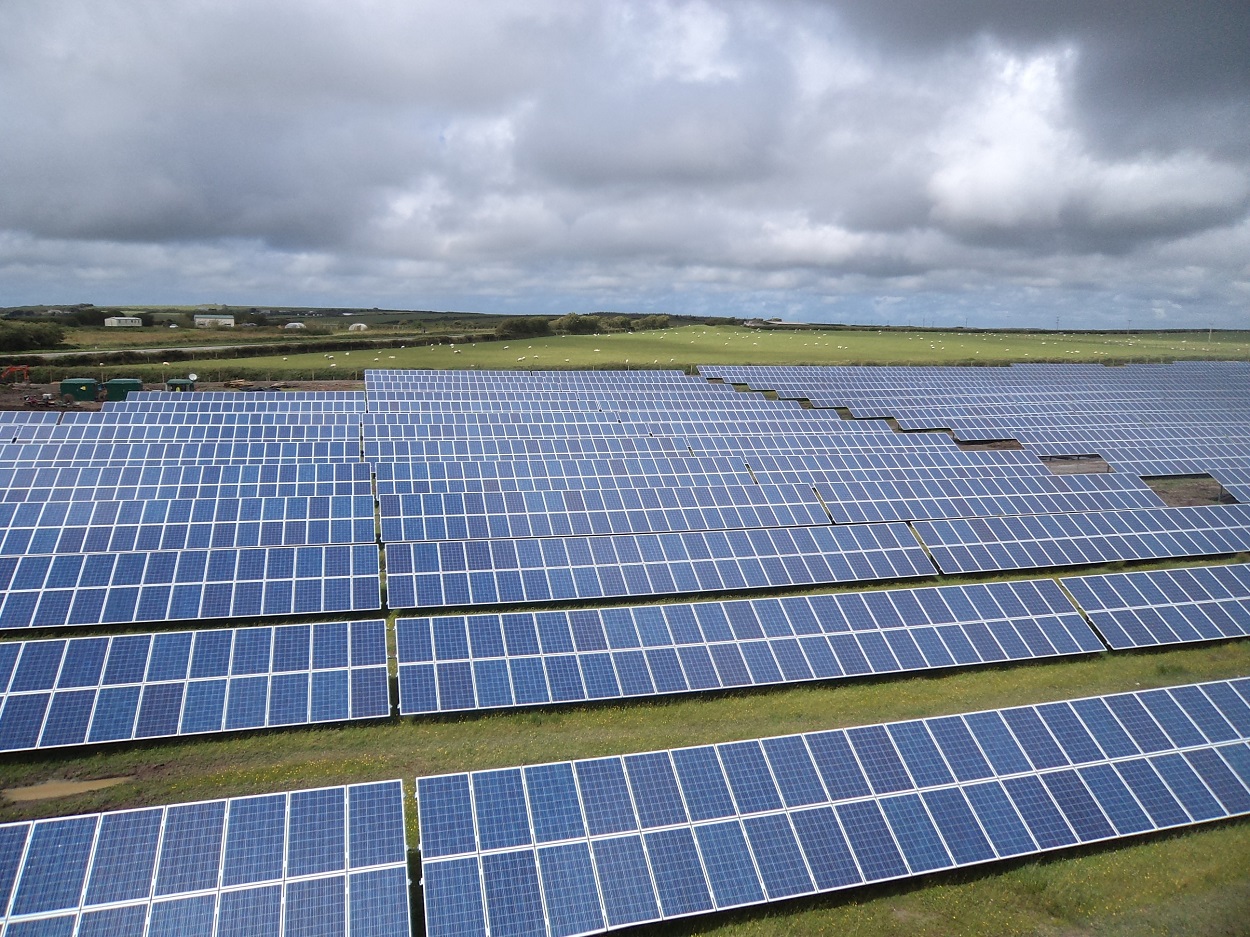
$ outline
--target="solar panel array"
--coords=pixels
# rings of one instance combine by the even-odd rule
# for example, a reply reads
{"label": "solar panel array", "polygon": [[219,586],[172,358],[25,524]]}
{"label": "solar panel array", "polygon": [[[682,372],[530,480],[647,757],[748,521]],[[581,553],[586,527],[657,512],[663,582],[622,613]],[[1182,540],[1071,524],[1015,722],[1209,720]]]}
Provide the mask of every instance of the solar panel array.
{"label": "solar panel array", "polygon": [[699,458],[674,456],[670,458],[584,460],[446,461],[380,463],[376,464],[378,496],[449,492],[532,491],[619,488],[658,488],[740,486],[754,484],[754,479],[744,463],[721,457]]}
{"label": "solar panel array", "polygon": [[964,519],[918,522],[914,526],[917,534],[928,547],[941,572],[952,573],[1038,568],[1130,560],[1156,559],[1229,554],[1250,550],[1250,505],[1238,504],[1149,509],[1092,514]]}
{"label": "solar panel array", "polygon": [[0,589],[6,594],[0,612],[0,629],[248,617],[380,609],[379,554],[375,544],[349,546],[276,547],[235,550],[148,551],[0,557]]}
{"label": "solar panel array", "polygon": [[1250,813],[1250,679],[667,751],[420,778],[417,782],[426,929],[428,936],[506,934],[564,937],[908,877]]}
{"label": "solar panel array", "polygon": [[1112,649],[1156,646],[1250,636],[1250,565],[1237,565],[1149,571],[1068,578],[1061,580]]}
{"label": "solar panel array", "polygon": [[307,935],[312,934],[407,935],[410,931],[402,782],[390,781],[0,825],[0,898],[7,935],[54,937],[146,934],[150,937],[219,934]]}
{"label": "solar panel array", "polygon": [[0,469],[0,501],[135,500],[189,498],[207,499],[228,498],[318,497],[372,495],[371,467],[365,463],[307,463],[282,464],[94,467]]}
{"label": "solar panel array", "polygon": [[1016,439],[1037,455],[1100,455],[1118,471],[1140,475],[1199,474],[1250,468],[1250,403],[1244,390],[1250,377],[1249,363],[1230,361],[1108,367],[1093,365],[1013,365],[1009,367],[785,367],[701,366],[701,375],[779,392],[781,397],[809,399],[816,407],[846,407],[855,418],[895,417],[903,430],[948,428],[963,440]]}
{"label": "solar panel array", "polygon": [[591,490],[382,495],[380,501],[383,539],[388,541],[484,538],[513,538],[828,525],[831,519],[811,488],[792,485],[742,485],[734,486]]}
{"label": "solar panel array", "polygon": [[[832,679],[1103,651],[1103,643],[1054,580],[675,603],[672,596],[906,579],[955,572],[1041,568],[1113,560],[1212,555],[1250,548],[1250,507],[1168,509],[1139,476],[1160,471],[1210,472],[1236,497],[1250,478],[1250,425],[1243,365],[1181,365],[1164,368],[715,369],[715,375],[814,401],[770,400],[676,372],[366,372],[366,392],[134,394],[95,413],[0,414],[0,629],[90,627],[87,635],[0,642],[0,750],[12,751],[389,716],[385,622],[376,619],[110,636],[113,625],[437,609],[445,614],[397,620],[400,712],[465,711]],[[421,781],[421,813],[447,795],[451,812],[422,823],[428,932],[577,934],[1240,813],[1247,771],[1245,682],[1006,711],[804,736]],[[10,934],[409,932],[401,788],[391,783],[0,826],[0,877]],[[1112,648],[1245,635],[1246,566],[1063,579]],[[1036,456],[1104,453],[1115,473],[1056,477]],[[945,427],[962,439],[1020,438],[1027,450],[965,450],[945,433],[896,431]],[[609,598],[671,599],[663,604],[542,611],[534,607]],[[850,407],[851,420],[820,407]]]}
{"label": "solar panel array", "polygon": [[378,620],[10,642],[0,642],[0,752],[213,732],[384,717],[390,714],[385,621]]}
{"label": "solar panel array", "polygon": [[397,619],[400,711],[405,714],[532,705],[832,679],[1102,651],[1102,645],[1053,580],[762,599],[553,612]]}
{"label": "solar panel array", "polygon": [[880,525],[849,527],[786,528],[637,535],[395,543],[385,546],[389,604],[392,608],[439,607],[659,595],[819,584],[934,575],[932,565],[905,525]]}
{"label": "solar panel array", "polygon": [[371,495],[321,497],[108,500],[0,502],[0,555],[109,552],[319,544],[375,543],[374,502]]}

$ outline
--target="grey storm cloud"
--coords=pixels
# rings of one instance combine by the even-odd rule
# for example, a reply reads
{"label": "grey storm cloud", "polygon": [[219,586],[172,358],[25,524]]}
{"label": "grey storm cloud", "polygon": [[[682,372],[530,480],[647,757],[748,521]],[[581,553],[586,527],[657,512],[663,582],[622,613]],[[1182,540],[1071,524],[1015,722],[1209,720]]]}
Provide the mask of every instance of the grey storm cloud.
{"label": "grey storm cloud", "polygon": [[848,320],[1046,325],[1058,314],[1086,324],[1246,325],[1250,278],[1250,6],[1225,2],[870,0],[499,2],[156,0],[7,0],[0,16],[0,302],[290,302],[549,312],[578,308],[623,308]]}

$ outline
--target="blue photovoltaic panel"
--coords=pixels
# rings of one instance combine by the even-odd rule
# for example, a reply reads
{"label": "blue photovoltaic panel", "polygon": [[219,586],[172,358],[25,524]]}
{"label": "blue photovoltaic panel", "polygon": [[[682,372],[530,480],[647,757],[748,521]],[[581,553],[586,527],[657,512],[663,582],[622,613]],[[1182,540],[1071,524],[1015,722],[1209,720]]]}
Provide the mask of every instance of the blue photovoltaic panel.
{"label": "blue photovoltaic panel", "polygon": [[1088,564],[1134,559],[1152,559],[1227,554],[1250,550],[1250,505],[1233,504],[1120,511],[1089,515],[1081,514],[916,522],[914,527],[943,573],[1007,570]]}
{"label": "blue photovoltaic panel", "polygon": [[932,565],[905,525],[882,524],[853,527],[793,528],[537,539],[391,543],[386,546],[388,601],[391,608],[438,607],[689,593],[933,575]]}
{"label": "blue photovoltaic panel", "polygon": [[379,620],[2,643],[0,647],[0,752],[221,731],[386,717],[390,714],[385,621]]}
{"label": "blue photovoltaic panel", "polygon": [[345,546],[270,547],[235,550],[199,550],[0,557],[0,629],[70,625],[249,617],[268,615],[380,609],[379,554],[375,544]]}
{"label": "blue photovoltaic panel", "polygon": [[0,469],[0,488],[4,501],[52,501],[185,499],[323,497],[372,495],[370,465],[363,463],[323,463],[100,467],[82,466],[55,468]]}
{"label": "blue photovoltaic panel", "polygon": [[1200,567],[1066,578],[1061,581],[1077,600],[1106,642],[1114,649],[1155,646],[1250,636],[1250,565],[1240,565]]}
{"label": "blue photovoltaic panel", "polygon": [[810,487],[742,485],[709,487],[449,493],[386,495],[380,497],[383,541],[546,537],[828,525],[830,518]]}
{"label": "blue photovoltaic panel", "polygon": [[[410,932],[402,783],[398,780],[382,782],[0,825],[0,860],[6,864],[4,919],[9,934],[93,934],[184,934],[210,934],[216,917],[219,934],[344,934],[352,934],[405,935]],[[301,861],[314,846],[320,861],[314,866]],[[280,927],[285,906],[286,929]]]}
{"label": "blue photovoltaic panel", "polygon": [[827,679],[1103,651],[1102,644],[1054,581],[1031,581],[643,607],[397,619],[401,714],[543,704]]}
{"label": "blue photovoltaic panel", "polygon": [[0,556],[42,554],[112,552],[375,542],[374,503],[371,495],[320,497],[110,500],[25,502],[0,502]]}
{"label": "blue photovoltaic panel", "polygon": [[[1097,366],[1016,364],[1006,368],[934,367],[775,367],[701,366],[702,375],[776,391],[780,397],[807,398],[814,407],[845,407],[857,418],[894,416],[903,430],[946,428],[965,441],[1015,439],[1040,456],[1102,456],[1115,472],[1127,476],[1209,473],[1227,486],[1239,484],[1250,454],[1245,386],[1249,372],[1245,362],[1180,362],[1167,365],[1132,365],[1114,369]],[[1103,486],[1088,485],[1078,490],[1092,491]]]}
{"label": "blue photovoltaic panel", "polygon": [[70,467],[85,465],[103,466],[148,465],[189,465],[254,463],[355,462],[360,460],[360,444],[352,439],[347,441],[282,442],[261,441],[175,442],[58,442],[0,445],[0,462],[14,468]]}
{"label": "blue photovoltaic panel", "polygon": [[[795,736],[541,766],[417,779],[425,912],[429,937],[492,932],[503,926],[510,933],[583,933],[838,889],[1250,813],[1250,680],[1234,680]],[[1191,743],[1144,747],[1128,742],[1116,715],[1135,705],[1158,734],[1164,722],[1188,733]],[[551,816],[565,817],[556,841],[533,843],[527,834]],[[503,812],[522,836],[504,840],[487,835]]]}

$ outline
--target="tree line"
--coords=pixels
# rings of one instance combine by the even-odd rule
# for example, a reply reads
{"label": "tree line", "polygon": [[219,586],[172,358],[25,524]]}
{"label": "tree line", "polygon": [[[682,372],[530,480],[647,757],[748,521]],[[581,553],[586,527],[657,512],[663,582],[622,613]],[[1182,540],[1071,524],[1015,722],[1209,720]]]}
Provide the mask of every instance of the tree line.
{"label": "tree line", "polygon": [[508,317],[498,324],[495,331],[496,337],[503,339],[515,339],[556,334],[593,334],[663,329],[669,326],[670,316],[661,314],[633,317],[622,315],[601,315],[569,313],[557,318],[549,319],[537,316]]}

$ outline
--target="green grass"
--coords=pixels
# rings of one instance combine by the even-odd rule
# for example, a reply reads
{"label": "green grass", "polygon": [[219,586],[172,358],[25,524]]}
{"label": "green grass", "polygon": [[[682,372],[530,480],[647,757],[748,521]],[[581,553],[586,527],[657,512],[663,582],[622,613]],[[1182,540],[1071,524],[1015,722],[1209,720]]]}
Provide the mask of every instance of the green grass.
{"label": "green grass", "polygon": [[[732,326],[686,326],[649,332],[476,342],[348,352],[276,355],[235,360],[211,356],[174,365],[174,371],[195,371],[208,380],[242,377],[259,380],[308,379],[359,379],[367,368],[471,368],[488,369],[673,368],[690,370],[697,364],[1005,364],[1015,361],[1108,362],[1172,360],[1186,358],[1250,359],[1250,332],[1214,333],[1209,343],[1207,333],[989,333],[858,331],[764,331]],[[154,365],[118,365],[110,370],[154,380],[171,371]],[[183,335],[181,344],[197,344],[190,339],[205,332]]]}

